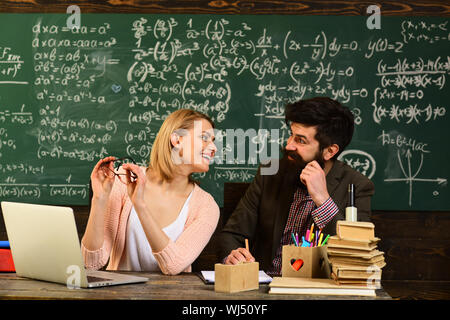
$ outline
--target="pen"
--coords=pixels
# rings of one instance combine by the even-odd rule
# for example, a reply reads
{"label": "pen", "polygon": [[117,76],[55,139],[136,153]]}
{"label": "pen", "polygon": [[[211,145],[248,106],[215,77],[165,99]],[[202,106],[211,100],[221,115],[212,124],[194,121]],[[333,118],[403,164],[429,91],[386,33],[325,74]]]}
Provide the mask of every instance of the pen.
{"label": "pen", "polygon": [[299,241],[298,234],[297,231],[295,235],[296,241],[297,246],[299,246]]}
{"label": "pen", "polygon": [[349,184],[348,187],[348,192],[349,200],[348,198],[349,206],[350,207],[355,207],[354,189],[354,184]]}
{"label": "pen", "polygon": [[357,209],[355,206],[355,188],[354,184],[349,184],[348,187],[348,205],[345,210],[345,216],[346,221],[353,221],[353,222],[357,221]]}
{"label": "pen", "polygon": [[309,238],[310,236],[309,241],[311,241],[313,235],[314,223],[312,223],[311,228],[309,234]]}
{"label": "pen", "polygon": [[320,238],[318,244],[318,246],[321,246],[322,238],[323,238],[323,234],[320,234]]}
{"label": "pen", "polygon": [[322,245],[323,247],[325,245],[327,241],[330,236],[331,235],[327,235],[327,236],[323,242]]}
{"label": "pen", "polygon": [[248,239],[245,239],[245,246],[247,251],[249,251]]}
{"label": "pen", "polygon": [[298,244],[295,237],[293,232],[292,231],[291,236],[296,247],[297,245],[298,247]]}

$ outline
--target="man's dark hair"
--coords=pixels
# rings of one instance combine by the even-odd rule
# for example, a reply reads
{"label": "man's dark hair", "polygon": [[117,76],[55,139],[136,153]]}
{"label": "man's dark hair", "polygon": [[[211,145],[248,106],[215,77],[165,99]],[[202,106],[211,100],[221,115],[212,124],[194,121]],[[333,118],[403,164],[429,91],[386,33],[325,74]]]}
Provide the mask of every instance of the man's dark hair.
{"label": "man's dark hair", "polygon": [[315,138],[319,143],[320,151],[333,144],[339,145],[339,151],[333,158],[337,158],[341,152],[345,149],[350,142],[352,138],[354,130],[354,117],[349,109],[338,102],[327,97],[317,97],[309,99],[303,100],[287,105],[285,111],[285,120],[288,127],[294,122],[307,126],[316,126],[317,132]]}

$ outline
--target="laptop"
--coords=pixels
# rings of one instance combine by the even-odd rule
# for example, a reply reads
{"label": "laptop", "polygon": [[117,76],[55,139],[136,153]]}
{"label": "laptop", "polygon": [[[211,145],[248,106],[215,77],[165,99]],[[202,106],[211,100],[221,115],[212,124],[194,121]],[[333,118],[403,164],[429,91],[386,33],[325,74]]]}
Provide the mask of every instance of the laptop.
{"label": "laptop", "polygon": [[148,278],[109,272],[85,269],[72,208],[67,207],[10,202],[2,201],[1,206],[17,276],[65,284],[69,288],[89,288],[132,283],[147,282]]}

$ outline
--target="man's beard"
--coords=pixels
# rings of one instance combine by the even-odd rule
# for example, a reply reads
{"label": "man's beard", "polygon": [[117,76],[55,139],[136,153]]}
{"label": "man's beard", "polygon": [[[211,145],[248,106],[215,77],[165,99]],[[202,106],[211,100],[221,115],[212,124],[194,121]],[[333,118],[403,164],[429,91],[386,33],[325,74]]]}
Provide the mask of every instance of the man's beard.
{"label": "man's beard", "polygon": [[[280,161],[281,163],[281,167],[283,168],[285,176],[289,182],[297,185],[298,186],[306,189],[306,187],[300,180],[300,175],[302,171],[310,161],[305,161],[296,151],[288,150],[284,149],[282,150],[283,156]],[[323,157],[322,152],[319,150],[312,161],[317,161],[323,170],[325,163]]]}

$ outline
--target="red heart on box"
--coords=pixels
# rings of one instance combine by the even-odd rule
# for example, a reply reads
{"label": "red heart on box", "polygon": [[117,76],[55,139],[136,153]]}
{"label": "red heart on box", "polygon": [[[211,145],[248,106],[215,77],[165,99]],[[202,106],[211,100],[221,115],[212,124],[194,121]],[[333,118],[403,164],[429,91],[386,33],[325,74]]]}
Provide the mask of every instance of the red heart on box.
{"label": "red heart on box", "polygon": [[304,263],[305,262],[301,259],[292,259],[291,261],[291,265],[294,270],[297,271],[301,269]]}

